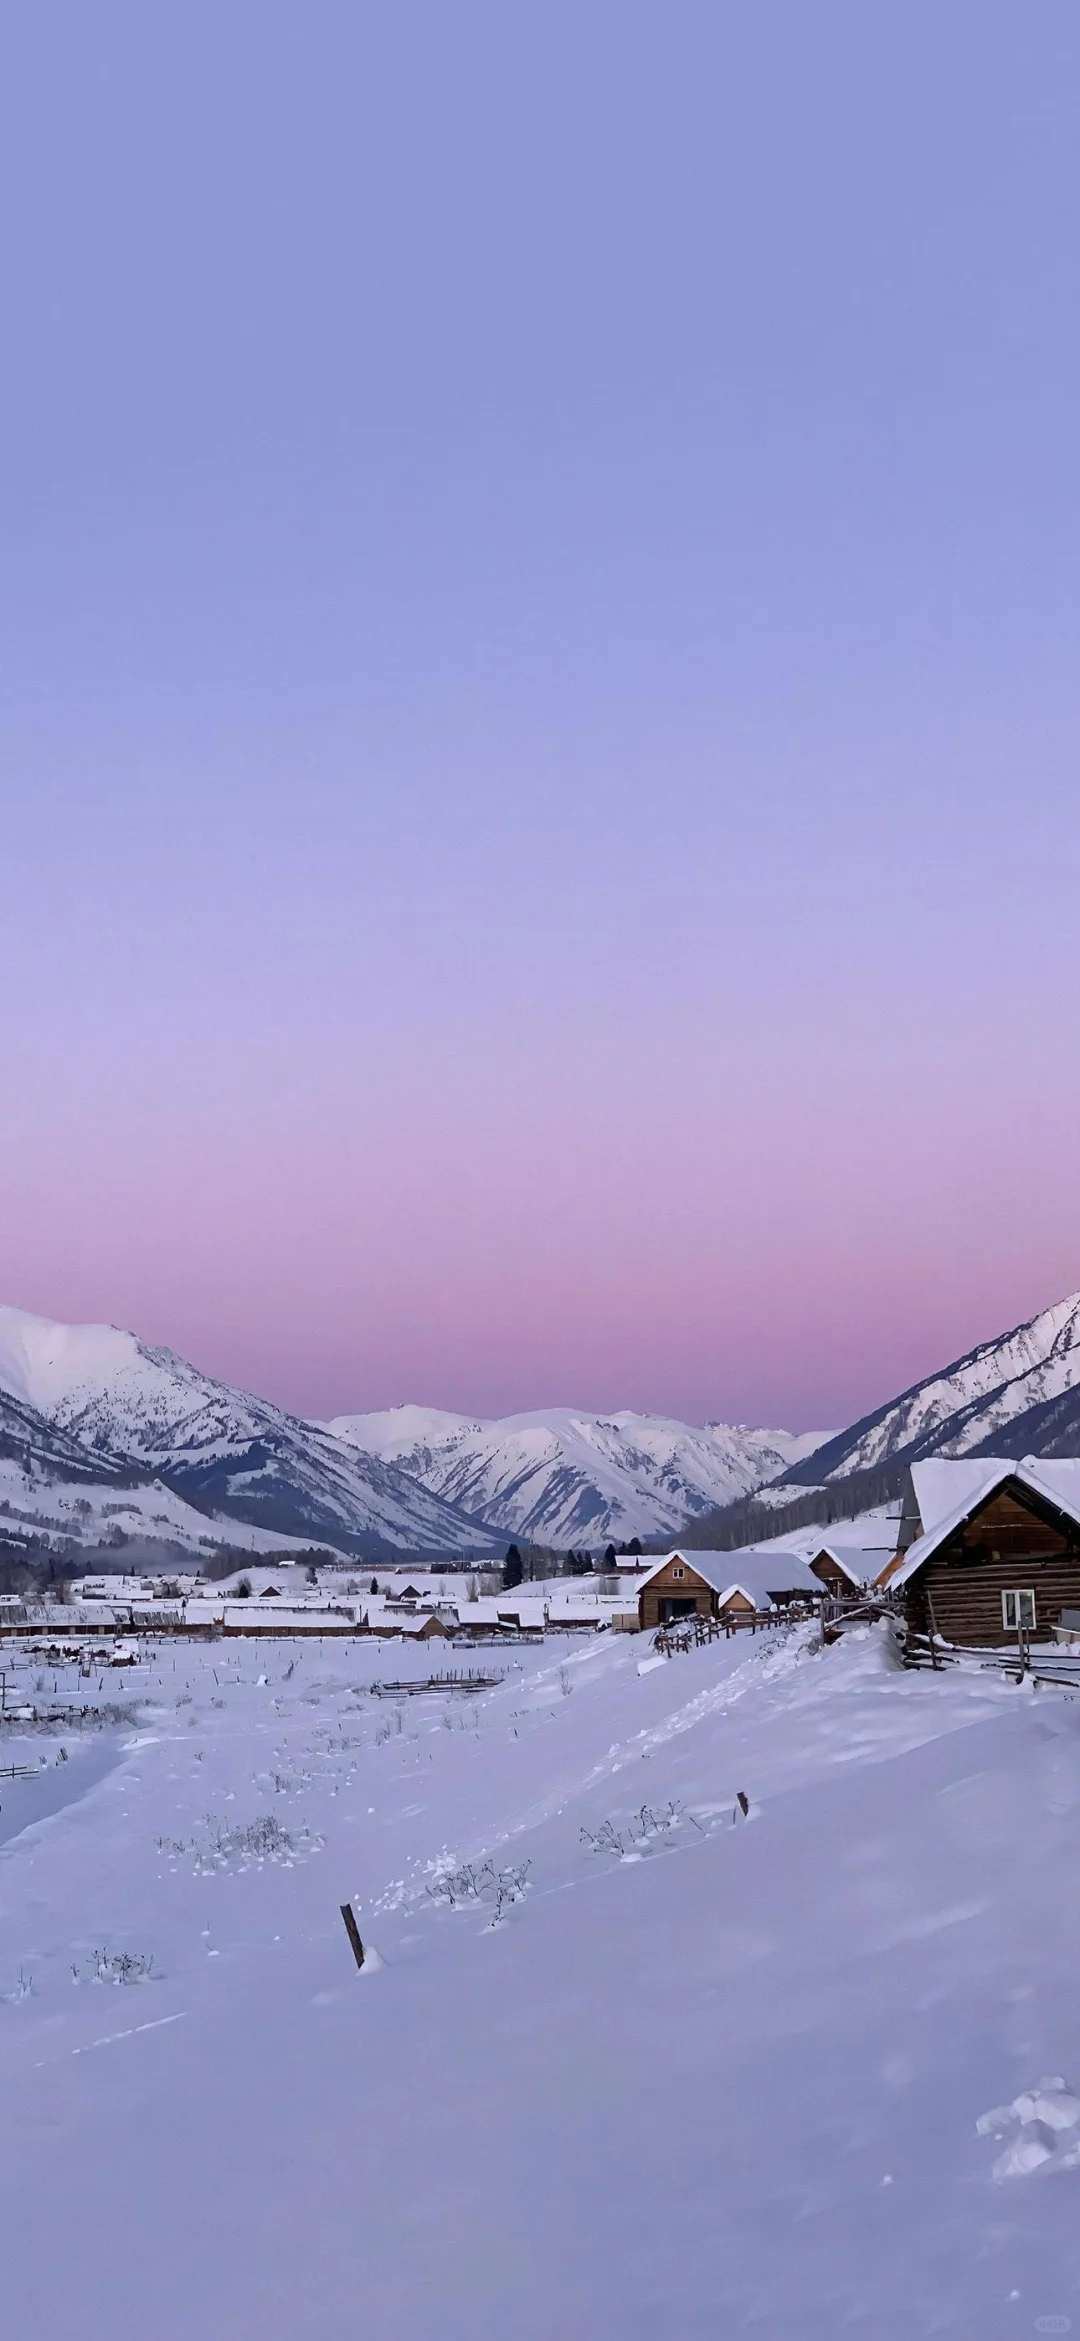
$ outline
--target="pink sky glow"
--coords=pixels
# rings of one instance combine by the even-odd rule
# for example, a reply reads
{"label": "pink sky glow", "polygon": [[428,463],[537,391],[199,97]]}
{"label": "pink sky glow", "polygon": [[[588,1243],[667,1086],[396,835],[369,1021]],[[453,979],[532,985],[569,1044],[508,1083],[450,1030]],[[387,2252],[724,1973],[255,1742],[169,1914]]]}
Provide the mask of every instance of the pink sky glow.
{"label": "pink sky glow", "polygon": [[11,465],[0,544],[2,871],[0,934],[0,1297],[62,1319],[108,1317],[306,1413],[414,1400],[489,1414],[558,1402],[830,1428],[1080,1284],[1080,1049],[1075,942],[1080,882],[1080,461],[1075,137],[1076,12],[945,11],[597,9],[356,11],[330,0],[310,41],[277,6],[136,11],[13,11],[0,179],[22,231],[10,254],[0,416]]}

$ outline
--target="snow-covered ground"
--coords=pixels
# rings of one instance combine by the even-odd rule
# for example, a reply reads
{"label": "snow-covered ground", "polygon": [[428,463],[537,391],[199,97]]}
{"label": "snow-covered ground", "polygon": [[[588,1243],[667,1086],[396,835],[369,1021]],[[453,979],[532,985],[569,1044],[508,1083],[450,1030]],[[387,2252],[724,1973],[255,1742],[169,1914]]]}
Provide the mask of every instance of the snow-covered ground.
{"label": "snow-covered ground", "polygon": [[[1010,2338],[1080,2324],[1080,2107],[1067,2085],[1080,2077],[1080,1702],[978,1673],[903,1674],[886,1629],[868,1628],[825,1651],[804,1628],[717,1644],[656,1664],[643,1637],[604,1636],[506,1652],[384,1643],[167,1645],[138,1669],[9,1671],[4,1704],[67,1710],[56,1732],[13,1720],[0,1735],[0,1764],[33,1771],[0,1783],[0,2062],[5,2331],[57,2341],[346,2341],[716,2341],[720,2335]],[[499,1677],[489,1690],[393,1690],[451,1668]],[[356,1972],[337,1906],[350,1896],[371,1956]],[[102,1715],[94,1730],[71,1719],[88,1702]]]}

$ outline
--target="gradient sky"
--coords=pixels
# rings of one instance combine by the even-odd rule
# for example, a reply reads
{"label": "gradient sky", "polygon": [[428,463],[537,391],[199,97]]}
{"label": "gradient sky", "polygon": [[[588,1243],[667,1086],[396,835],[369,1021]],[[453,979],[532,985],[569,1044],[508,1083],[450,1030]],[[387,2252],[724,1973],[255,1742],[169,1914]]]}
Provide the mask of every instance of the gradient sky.
{"label": "gradient sky", "polygon": [[1014,4],[545,0],[545,7],[264,0],[33,0],[0,24],[3,363],[0,367],[0,1296],[60,1318],[110,1317],[305,1412],[418,1400],[492,1413],[557,1402],[822,1426],[846,1421],[930,1367],[1080,1285],[1080,557],[1080,19],[1072,0]]}

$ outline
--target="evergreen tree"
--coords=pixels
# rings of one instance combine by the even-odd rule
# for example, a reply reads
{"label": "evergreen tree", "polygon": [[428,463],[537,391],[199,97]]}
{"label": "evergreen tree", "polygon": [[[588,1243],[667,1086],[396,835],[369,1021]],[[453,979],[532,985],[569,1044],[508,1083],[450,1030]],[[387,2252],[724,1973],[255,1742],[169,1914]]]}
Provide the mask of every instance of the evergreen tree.
{"label": "evergreen tree", "polygon": [[614,1544],[609,1543],[604,1554],[604,1565],[605,1569],[614,1569],[617,1557]]}
{"label": "evergreen tree", "polygon": [[520,1585],[523,1578],[523,1565],[520,1551],[516,1544],[511,1544],[507,1551],[502,1574],[503,1589],[509,1590]]}

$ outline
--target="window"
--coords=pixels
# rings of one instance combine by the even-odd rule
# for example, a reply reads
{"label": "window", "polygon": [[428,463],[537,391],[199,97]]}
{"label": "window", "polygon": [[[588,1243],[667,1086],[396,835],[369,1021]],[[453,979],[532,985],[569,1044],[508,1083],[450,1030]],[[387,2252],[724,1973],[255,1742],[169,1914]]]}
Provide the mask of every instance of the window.
{"label": "window", "polygon": [[682,1579],[684,1575],[684,1570],[682,1566],[673,1566],[671,1574],[674,1579]]}
{"label": "window", "polygon": [[1002,1593],[1002,1607],[1004,1629],[1015,1631],[1020,1628],[1031,1630],[1035,1628],[1036,1620],[1034,1591],[1030,1589],[1007,1590]]}

